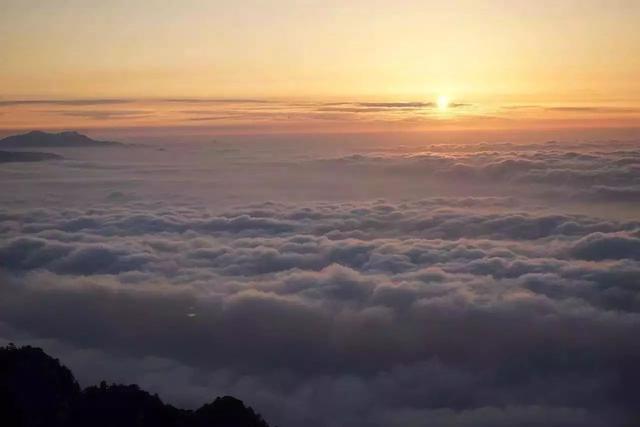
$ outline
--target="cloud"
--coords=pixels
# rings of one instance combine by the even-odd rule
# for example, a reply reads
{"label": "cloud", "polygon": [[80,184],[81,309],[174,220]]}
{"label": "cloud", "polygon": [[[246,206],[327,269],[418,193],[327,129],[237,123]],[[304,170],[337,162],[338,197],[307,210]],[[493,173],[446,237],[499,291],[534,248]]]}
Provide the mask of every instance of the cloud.
{"label": "cloud", "polygon": [[436,106],[431,102],[359,102],[355,104],[362,107],[387,108],[391,109],[400,108],[428,108]]}
{"label": "cloud", "polygon": [[152,116],[154,113],[147,110],[51,110],[47,113],[62,115],[64,116],[77,117],[98,120],[109,120],[126,119]]}
{"label": "cloud", "polygon": [[26,270],[46,268],[59,273],[68,274],[85,275],[89,274],[114,273],[139,269],[149,260],[148,256],[138,253],[130,253],[103,245],[90,244],[84,245],[73,245],[66,243],[51,241],[45,239],[24,237],[10,240],[0,248],[0,257],[5,261],[7,269]]}
{"label": "cloud", "polygon": [[320,167],[332,167],[334,173],[347,172],[368,175],[382,174],[389,177],[420,178],[447,186],[454,182],[471,187],[490,184],[504,194],[510,194],[509,186],[515,194],[524,184],[534,194],[544,197],[555,197],[593,200],[600,199],[633,202],[640,185],[640,158],[636,149],[604,151],[602,144],[578,148],[550,143],[520,147],[509,144],[482,144],[463,147],[451,146],[431,146],[419,154],[408,155],[382,154],[355,155],[312,161]]}
{"label": "cloud", "polygon": [[268,104],[275,103],[275,101],[267,99],[236,98],[171,98],[167,98],[160,101],[171,103],[198,104]]}
{"label": "cloud", "polygon": [[51,105],[74,106],[83,106],[104,105],[121,104],[133,102],[133,100],[125,99],[49,99],[33,99],[29,100],[0,100],[0,107],[6,106],[31,105]]}
{"label": "cloud", "polygon": [[[447,425],[476,427],[501,425],[626,426],[637,418],[640,349],[632,338],[640,334],[640,226],[631,197],[638,182],[638,152],[633,144],[531,144],[489,143],[472,146],[353,148],[301,147],[296,142],[266,147],[260,144],[233,145],[233,150],[185,145],[162,152],[149,150],[112,161],[85,156],[71,167],[38,166],[2,171],[3,183],[22,190],[2,192],[0,212],[0,340],[38,344],[69,364],[82,381],[133,381],[180,405],[197,406],[214,395],[231,394],[249,402],[277,425],[341,426]],[[89,160],[102,168],[82,166]],[[429,197],[430,185],[439,192]]]}
{"label": "cloud", "polygon": [[505,110],[539,110],[551,112],[587,113],[636,113],[640,110],[636,108],[604,106],[600,105],[575,105],[555,106],[531,105],[508,105],[506,106],[500,107]]}
{"label": "cloud", "polygon": [[590,189],[584,190],[579,193],[579,197],[599,201],[612,201],[632,203],[636,203],[640,202],[640,186],[621,186],[593,185]]}
{"label": "cloud", "polygon": [[550,111],[566,112],[587,113],[637,113],[639,110],[636,108],[612,107],[592,106],[563,106],[561,107],[546,107],[545,110]]}
{"label": "cloud", "polygon": [[238,116],[236,115],[218,115],[217,116],[213,116],[191,117],[186,120],[193,121],[211,121],[224,120],[238,118]]}
{"label": "cloud", "polygon": [[[394,111],[406,112],[423,110],[436,108],[437,104],[433,102],[358,102],[348,103],[324,103],[316,111],[323,112],[354,113],[378,113]],[[447,107],[454,108],[467,107],[472,105],[465,103],[450,103]]]}
{"label": "cloud", "polygon": [[640,230],[633,233],[596,233],[590,234],[577,241],[572,249],[572,253],[578,257],[589,260],[614,259],[621,259],[625,258],[636,259],[640,259]]}
{"label": "cloud", "polygon": [[[139,214],[133,207],[97,213],[53,211],[43,218],[36,212],[24,212],[21,236],[8,239],[0,249],[0,258],[6,263],[0,308],[3,322],[18,330],[78,347],[138,357],[159,357],[211,376],[212,387],[221,387],[215,372],[223,368],[231,377],[229,388],[264,403],[276,420],[313,423],[311,415],[320,426],[329,421],[322,414],[329,409],[347,424],[355,419],[354,408],[362,408],[368,426],[432,419],[442,423],[502,423],[543,420],[579,424],[585,420],[596,420],[611,411],[634,412],[615,396],[626,386],[614,378],[621,373],[636,375],[635,367],[618,364],[621,357],[640,357],[628,337],[640,332],[636,318],[640,305],[633,302],[640,270],[634,251],[638,224],[606,221],[591,217],[507,212],[482,214],[470,211],[471,207],[504,205],[505,199],[467,199],[451,198],[396,204],[387,202],[293,205],[269,203],[231,210],[212,216],[183,207],[177,212]],[[310,408],[305,414],[285,411],[288,399]],[[554,390],[541,393],[538,382],[554,381]],[[311,400],[304,390],[329,393],[320,400]],[[184,377],[185,394],[198,388]],[[576,378],[585,383],[583,392],[575,394]],[[341,236],[356,231],[360,237]]]}
{"label": "cloud", "polygon": [[[330,107],[322,107],[317,109],[318,112],[352,113],[378,113],[388,111],[389,107],[380,107],[358,106],[354,106],[334,107],[328,106]],[[420,108],[408,106],[410,107],[396,107],[392,109],[395,111],[414,111]]]}

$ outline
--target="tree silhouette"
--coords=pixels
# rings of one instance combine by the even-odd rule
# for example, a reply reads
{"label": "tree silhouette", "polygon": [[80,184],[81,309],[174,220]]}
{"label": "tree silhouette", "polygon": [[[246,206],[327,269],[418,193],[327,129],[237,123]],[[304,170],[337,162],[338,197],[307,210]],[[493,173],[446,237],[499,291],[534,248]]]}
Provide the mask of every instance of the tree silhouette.
{"label": "tree silhouette", "polygon": [[239,400],[229,396],[219,398],[195,411],[179,409],[162,402],[160,398],[141,389],[136,385],[109,385],[105,382],[81,390],[71,371],[40,349],[28,346],[18,348],[10,343],[7,347],[0,347],[0,425],[4,427],[86,427],[230,427],[270,427],[259,414]]}

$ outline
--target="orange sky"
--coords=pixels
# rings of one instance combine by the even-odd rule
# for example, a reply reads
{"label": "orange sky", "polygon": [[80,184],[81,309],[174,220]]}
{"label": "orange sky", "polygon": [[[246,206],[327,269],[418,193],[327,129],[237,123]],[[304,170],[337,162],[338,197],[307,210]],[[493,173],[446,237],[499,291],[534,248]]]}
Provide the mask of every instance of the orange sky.
{"label": "orange sky", "polygon": [[[419,130],[587,128],[634,128],[640,126],[640,2],[634,0],[452,1],[274,1],[124,1],[70,0],[51,2],[31,0],[5,0],[0,18],[0,130],[94,128],[204,127],[212,132],[380,131]],[[449,96],[450,104],[445,108],[435,105],[439,96]]]}

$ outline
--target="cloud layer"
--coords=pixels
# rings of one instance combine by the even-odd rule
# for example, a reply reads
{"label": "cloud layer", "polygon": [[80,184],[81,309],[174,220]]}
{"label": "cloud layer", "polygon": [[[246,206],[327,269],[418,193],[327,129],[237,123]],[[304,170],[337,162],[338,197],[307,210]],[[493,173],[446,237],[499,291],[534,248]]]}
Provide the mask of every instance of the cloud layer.
{"label": "cloud layer", "polygon": [[[0,209],[0,338],[35,343],[66,360],[84,382],[102,379],[134,381],[176,403],[196,406],[216,394],[228,393],[242,398],[279,425],[342,426],[625,426],[637,419],[640,347],[633,338],[640,333],[640,222],[623,212],[634,207],[640,157],[630,145],[607,151],[598,146],[492,144],[470,147],[432,147],[428,153],[373,149],[359,153],[285,153],[276,161],[265,160],[257,149],[215,146],[214,167],[185,171],[179,158],[172,167],[155,159],[133,164],[99,160],[69,160],[66,164],[5,170],[5,181],[30,189],[25,198],[4,194],[5,206]],[[276,178],[284,164],[289,177],[351,178],[352,188],[321,192],[312,179],[285,184]],[[360,200],[349,195],[368,181],[386,183],[382,193],[396,191],[400,197]],[[251,167],[250,175],[275,184],[258,199],[241,171]],[[158,179],[166,176],[164,201],[149,198]],[[421,182],[451,194],[423,197]],[[241,188],[234,200],[256,199],[254,203],[235,204],[224,201],[229,191]],[[189,199],[192,190],[200,185],[207,187],[209,198]],[[224,176],[236,178],[223,189],[208,184]],[[296,201],[284,201],[282,195],[297,189],[306,193]],[[596,213],[604,200],[620,215]],[[184,189],[185,198],[172,197],[173,188]],[[187,161],[197,166],[202,150]],[[131,183],[131,190],[118,185],[119,181]],[[401,190],[398,183],[417,182]],[[488,194],[472,195],[482,186]]]}

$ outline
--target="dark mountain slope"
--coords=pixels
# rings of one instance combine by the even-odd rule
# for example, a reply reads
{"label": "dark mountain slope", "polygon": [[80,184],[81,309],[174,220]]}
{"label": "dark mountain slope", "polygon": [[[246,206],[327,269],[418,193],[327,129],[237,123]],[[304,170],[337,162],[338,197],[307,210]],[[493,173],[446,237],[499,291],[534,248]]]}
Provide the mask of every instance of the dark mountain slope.
{"label": "dark mountain slope", "polygon": [[7,426],[64,426],[70,418],[73,404],[80,393],[80,388],[70,371],[56,360],[45,354],[41,349],[30,347],[23,347],[19,349],[11,346],[4,348],[0,348],[0,425]]}
{"label": "dark mountain slope", "polygon": [[178,409],[163,403],[157,395],[152,395],[135,385],[107,385],[104,381],[98,386],[92,386],[82,390],[68,369],[39,349],[27,346],[19,348],[11,345],[0,348],[0,425],[8,427],[147,427],[269,427],[262,417],[237,399],[227,396],[219,398],[195,411]]}
{"label": "dark mountain slope", "polygon": [[75,132],[50,133],[39,131],[33,131],[23,134],[9,136],[0,140],[0,148],[20,148],[43,147],[97,147],[124,146],[124,144],[118,142],[93,140],[85,135]]}
{"label": "dark mountain slope", "polygon": [[17,162],[36,162],[50,160],[62,159],[63,157],[56,154],[50,153],[41,152],[21,151],[0,151],[0,163]]}

